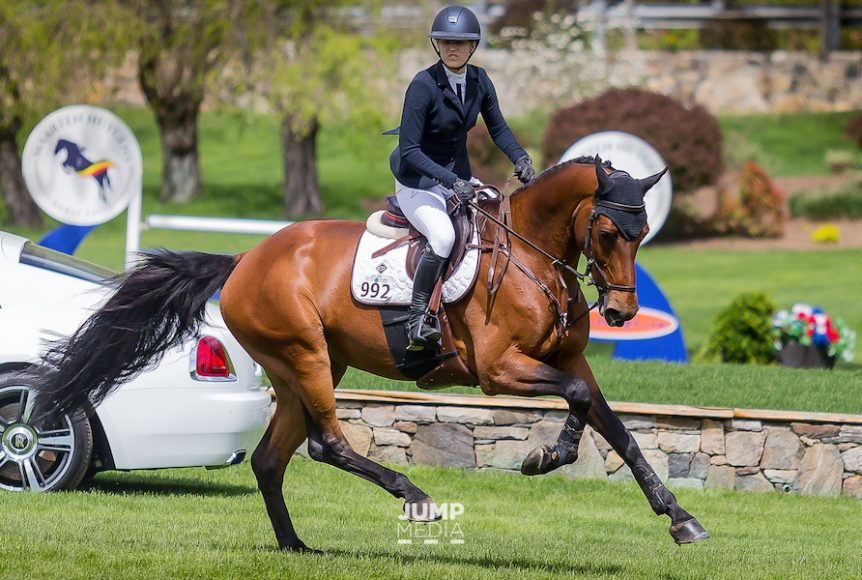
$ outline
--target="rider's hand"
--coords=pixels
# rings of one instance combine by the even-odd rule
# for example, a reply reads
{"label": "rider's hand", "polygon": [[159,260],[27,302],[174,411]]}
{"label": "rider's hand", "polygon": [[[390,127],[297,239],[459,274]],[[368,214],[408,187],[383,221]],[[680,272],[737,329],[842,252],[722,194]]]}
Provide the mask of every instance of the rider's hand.
{"label": "rider's hand", "polygon": [[462,203],[472,200],[475,195],[475,188],[468,182],[459,178],[454,183],[452,189]]}
{"label": "rider's hand", "polygon": [[529,184],[535,177],[535,171],[532,165],[532,162],[529,156],[524,156],[515,161],[514,174],[522,184]]}

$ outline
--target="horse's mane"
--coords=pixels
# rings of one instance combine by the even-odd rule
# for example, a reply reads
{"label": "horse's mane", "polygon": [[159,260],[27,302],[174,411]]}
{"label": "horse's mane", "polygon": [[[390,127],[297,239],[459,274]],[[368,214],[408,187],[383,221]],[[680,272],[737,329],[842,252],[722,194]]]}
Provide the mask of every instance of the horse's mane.
{"label": "horse's mane", "polygon": [[[540,173],[531,183],[521,186],[511,193],[513,195],[527,188],[537,184],[544,180],[549,178],[566,168],[575,164],[586,164],[595,165],[596,156],[581,156],[553,165]],[[609,159],[602,161],[603,167],[614,169]]]}

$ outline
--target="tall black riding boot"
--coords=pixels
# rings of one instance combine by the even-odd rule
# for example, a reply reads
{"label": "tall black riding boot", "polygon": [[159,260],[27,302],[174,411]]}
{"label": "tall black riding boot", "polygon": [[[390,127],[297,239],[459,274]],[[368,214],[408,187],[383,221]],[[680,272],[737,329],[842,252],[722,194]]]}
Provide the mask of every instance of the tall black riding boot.
{"label": "tall black riding boot", "polygon": [[413,351],[421,350],[428,346],[435,347],[442,336],[437,318],[429,313],[429,304],[436,282],[440,277],[447,259],[436,255],[430,245],[426,244],[415,272],[411,306],[409,311],[408,332],[409,344],[407,349]]}

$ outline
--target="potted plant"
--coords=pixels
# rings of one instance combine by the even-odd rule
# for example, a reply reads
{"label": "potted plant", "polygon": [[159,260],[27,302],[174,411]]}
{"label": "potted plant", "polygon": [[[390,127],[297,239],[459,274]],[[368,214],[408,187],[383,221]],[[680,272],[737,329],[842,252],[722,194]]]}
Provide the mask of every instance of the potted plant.
{"label": "potted plant", "polygon": [[832,368],[836,359],[840,357],[846,361],[853,360],[856,334],[844,324],[843,320],[829,317],[822,308],[800,303],[796,303],[789,312],[781,309],[773,318],[774,345],[778,353],[778,358],[783,366],[794,368]]}

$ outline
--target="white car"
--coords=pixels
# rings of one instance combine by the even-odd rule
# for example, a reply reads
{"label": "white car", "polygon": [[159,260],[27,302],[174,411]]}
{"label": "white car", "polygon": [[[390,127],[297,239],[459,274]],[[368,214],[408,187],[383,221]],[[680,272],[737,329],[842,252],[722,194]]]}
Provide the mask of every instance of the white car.
{"label": "white car", "polygon": [[87,475],[107,469],[126,470],[197,466],[224,467],[240,463],[255,446],[269,417],[270,396],[262,387],[262,371],[227,330],[215,304],[207,305],[208,320],[198,335],[168,353],[158,365],[124,385],[95,409],[73,413],[52,424],[45,424],[34,411],[33,381],[20,371],[35,368],[48,341],[72,334],[110,292],[104,281],[115,272],[35,244],[21,237],[0,231],[0,489],[15,491],[45,491],[76,488]]}

